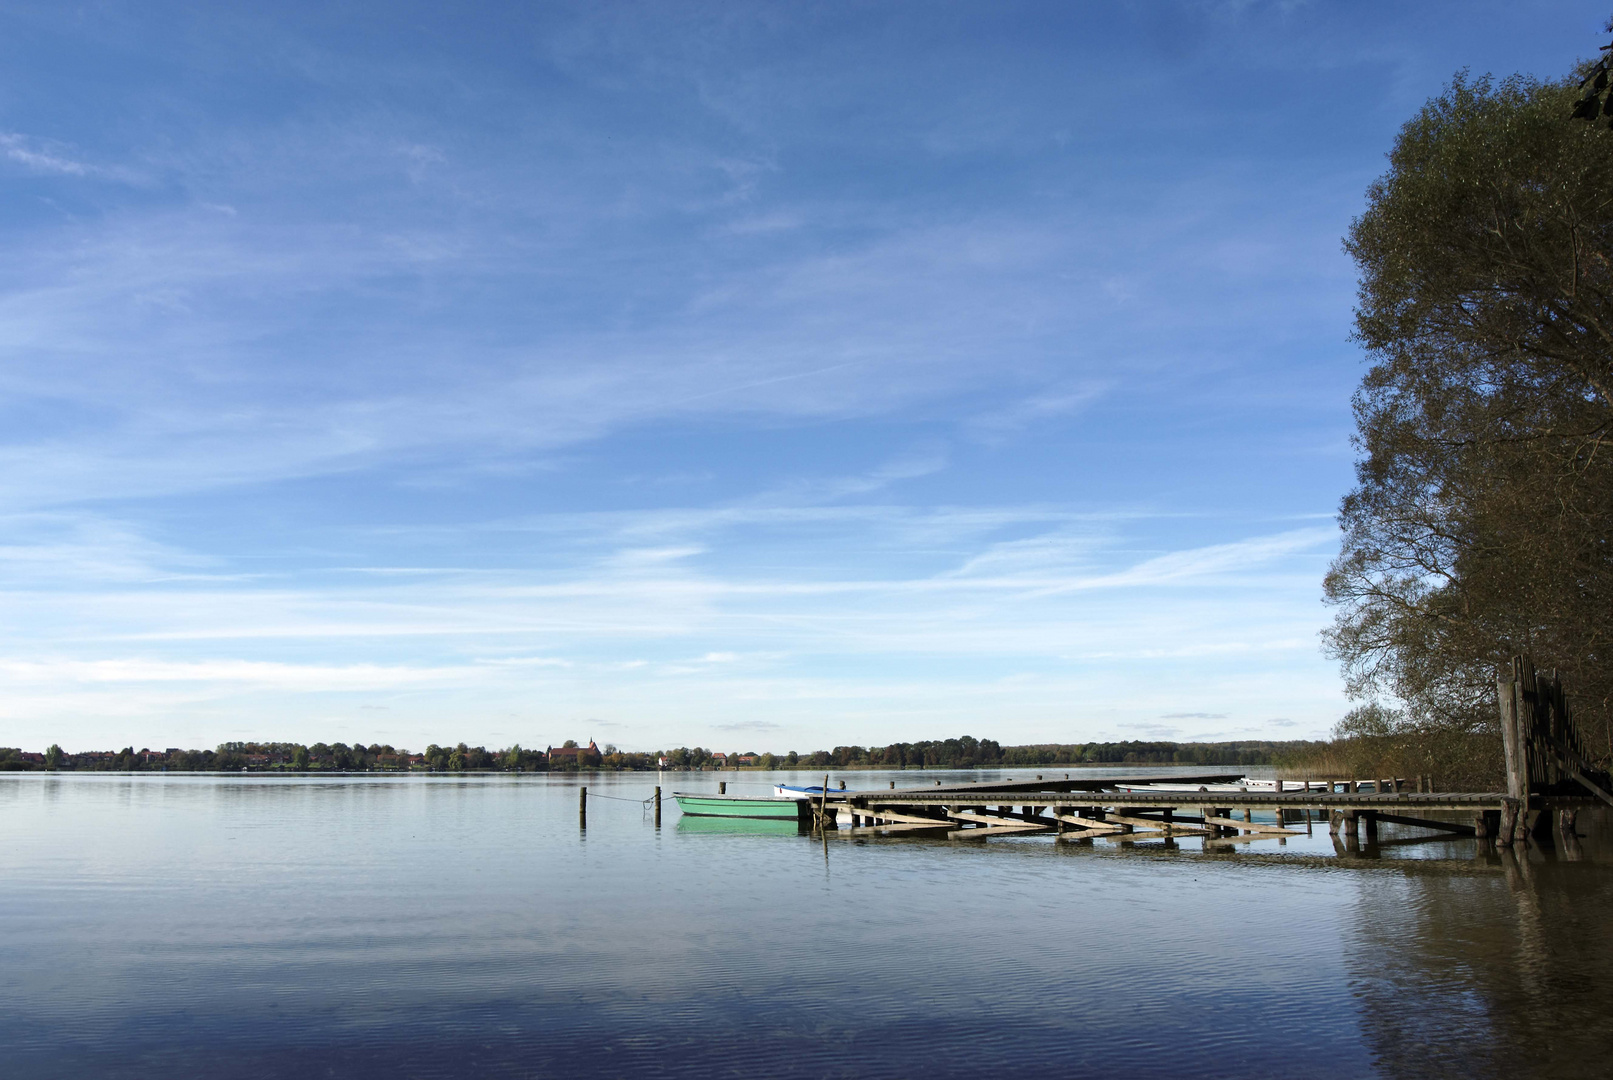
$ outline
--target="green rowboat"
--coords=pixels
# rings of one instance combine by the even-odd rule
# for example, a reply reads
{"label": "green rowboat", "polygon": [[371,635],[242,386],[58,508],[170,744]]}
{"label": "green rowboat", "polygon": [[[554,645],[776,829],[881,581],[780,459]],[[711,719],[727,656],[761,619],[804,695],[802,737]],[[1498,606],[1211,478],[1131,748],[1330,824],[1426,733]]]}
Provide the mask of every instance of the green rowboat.
{"label": "green rowboat", "polygon": [[770,819],[798,821],[810,815],[805,799],[681,793],[672,792],[683,814],[691,816]]}

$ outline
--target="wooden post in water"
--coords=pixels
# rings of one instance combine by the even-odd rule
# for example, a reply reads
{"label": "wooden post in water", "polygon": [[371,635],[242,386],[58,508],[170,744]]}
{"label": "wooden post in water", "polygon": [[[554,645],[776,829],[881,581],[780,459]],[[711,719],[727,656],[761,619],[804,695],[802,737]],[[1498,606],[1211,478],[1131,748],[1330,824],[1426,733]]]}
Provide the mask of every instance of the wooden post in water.
{"label": "wooden post in water", "polygon": [[1518,801],[1508,797],[1504,801],[1495,842],[1501,846],[1509,846],[1513,844],[1519,812]]}
{"label": "wooden post in water", "polygon": [[1498,679],[1497,696],[1502,734],[1508,800],[1517,802],[1510,817],[1512,827],[1508,829],[1508,815],[1503,811],[1503,830],[1507,842],[1525,839],[1527,830],[1529,781],[1528,745],[1523,682],[1525,676],[1515,659],[1514,670],[1515,679]]}
{"label": "wooden post in water", "polygon": [[661,826],[662,804],[662,790],[659,785],[654,788],[653,816],[654,820],[654,825],[657,829]]}
{"label": "wooden post in water", "polygon": [[719,781],[719,794],[726,794],[726,781]]}
{"label": "wooden post in water", "polygon": [[587,789],[586,786],[579,788],[579,825],[581,829],[586,829],[587,797]]}

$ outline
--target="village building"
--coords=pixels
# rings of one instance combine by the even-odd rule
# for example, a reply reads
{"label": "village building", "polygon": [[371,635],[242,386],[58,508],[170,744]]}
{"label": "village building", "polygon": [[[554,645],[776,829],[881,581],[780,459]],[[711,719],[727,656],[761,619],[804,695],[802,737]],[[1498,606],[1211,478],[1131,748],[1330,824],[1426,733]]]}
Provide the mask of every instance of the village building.
{"label": "village building", "polygon": [[603,761],[603,755],[592,738],[586,747],[548,747],[545,752],[551,766],[575,763],[579,766],[598,766]]}

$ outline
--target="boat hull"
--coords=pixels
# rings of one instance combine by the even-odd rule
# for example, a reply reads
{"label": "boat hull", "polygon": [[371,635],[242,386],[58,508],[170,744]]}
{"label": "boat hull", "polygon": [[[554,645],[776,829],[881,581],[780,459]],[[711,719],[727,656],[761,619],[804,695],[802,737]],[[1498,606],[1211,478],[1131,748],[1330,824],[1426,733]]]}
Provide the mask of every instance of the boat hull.
{"label": "boat hull", "polygon": [[690,816],[765,819],[796,821],[802,816],[803,800],[789,798],[755,797],[672,793],[683,814]]}

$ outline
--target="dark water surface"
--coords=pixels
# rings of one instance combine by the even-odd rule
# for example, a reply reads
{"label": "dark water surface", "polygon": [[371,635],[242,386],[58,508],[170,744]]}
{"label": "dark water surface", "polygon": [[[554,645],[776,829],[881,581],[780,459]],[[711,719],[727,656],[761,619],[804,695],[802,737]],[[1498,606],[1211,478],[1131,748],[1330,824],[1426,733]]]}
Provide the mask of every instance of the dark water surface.
{"label": "dark water surface", "polygon": [[[681,819],[669,798],[659,832],[635,801],[591,801],[586,836],[578,832],[576,787],[637,801],[658,781],[653,775],[283,778],[253,776],[0,774],[0,1077],[1135,1077],[1362,1076],[1561,1077],[1613,1075],[1612,822],[1582,813],[1586,859],[1480,854],[1471,840],[1383,847],[1341,859],[1325,832],[1208,854],[1201,843],[1055,844],[1045,837],[967,842],[796,836],[794,829]],[[715,790],[710,775],[661,775],[665,789]],[[729,791],[763,790],[771,778],[746,773]],[[886,774],[858,773],[852,784],[885,787]],[[905,773],[903,785],[946,774]]]}

